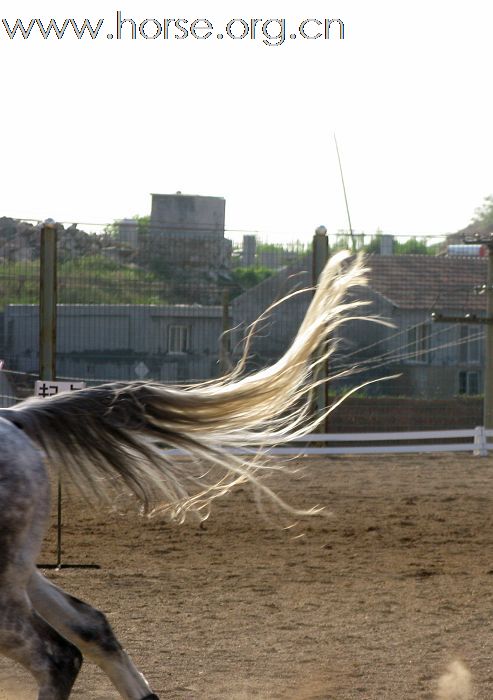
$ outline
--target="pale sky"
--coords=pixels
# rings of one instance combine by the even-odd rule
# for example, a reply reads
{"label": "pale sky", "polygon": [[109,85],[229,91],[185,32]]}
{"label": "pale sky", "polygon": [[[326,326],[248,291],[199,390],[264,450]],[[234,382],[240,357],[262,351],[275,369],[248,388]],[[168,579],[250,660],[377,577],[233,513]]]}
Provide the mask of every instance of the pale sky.
{"label": "pale sky", "polygon": [[[331,233],[348,227],[333,136],[338,136],[353,228],[371,234],[378,228],[391,235],[442,234],[464,227],[485,196],[493,192],[493,121],[491,93],[493,4],[485,0],[412,0],[343,0],[288,3],[284,0],[175,1],[80,2],[3,0],[0,15],[12,27],[19,16],[26,26],[31,18],[83,21],[105,19],[98,39],[77,40],[69,27],[63,39],[42,39],[35,27],[29,39],[9,39],[0,20],[2,163],[0,171],[0,215],[38,219],[50,217],[60,221],[103,223],[150,211],[150,192],[181,192],[226,197],[227,228],[260,231],[287,240],[309,237],[317,225],[324,224]],[[211,39],[130,39],[130,24],[123,25],[123,39],[106,38],[116,31],[116,10],[139,23],[156,18],[164,27],[164,18],[207,19],[214,26]],[[244,19],[248,27],[250,19],[286,19],[286,39],[280,46],[265,46],[260,21],[256,39],[216,39],[231,19]],[[305,40],[298,35],[302,19],[340,18],[344,23],[345,39],[340,41],[332,25],[330,39]],[[148,21],[143,30],[152,35],[159,25]],[[273,36],[281,26],[273,22],[267,27]],[[319,29],[313,21],[305,30],[312,35]],[[238,34],[243,26],[237,21],[231,30]],[[204,34],[207,28],[199,22],[197,32]]]}

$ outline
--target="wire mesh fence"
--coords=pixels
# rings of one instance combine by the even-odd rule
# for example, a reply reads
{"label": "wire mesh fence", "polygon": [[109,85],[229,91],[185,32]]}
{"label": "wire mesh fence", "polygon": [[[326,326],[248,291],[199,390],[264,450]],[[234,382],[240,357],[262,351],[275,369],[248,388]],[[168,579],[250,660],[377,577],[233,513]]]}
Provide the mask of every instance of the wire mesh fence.
{"label": "wire mesh fence", "polygon": [[[91,384],[112,380],[154,379],[172,384],[211,379],[227,371],[239,357],[248,327],[274,302],[294,290],[312,287],[313,253],[310,236],[303,242],[273,242],[253,233],[225,231],[221,202],[205,202],[211,211],[202,210],[164,224],[153,215],[111,224],[92,234],[79,225],[58,225],[58,260],[57,379],[83,380]],[[483,386],[485,358],[484,327],[479,321],[486,315],[485,287],[488,261],[479,246],[462,246],[445,238],[397,239],[389,236],[340,233],[328,236],[330,252],[347,247],[368,253],[368,286],[354,293],[368,304],[358,312],[362,319],[348,321],[340,332],[337,348],[329,363],[330,393],[334,397],[371,380],[391,375],[395,378],[366,385],[353,398],[353,414],[359,416],[361,429],[372,429],[371,412],[395,417],[395,402],[449,402],[450,410],[441,409],[447,427],[467,427],[477,420]],[[0,401],[4,406],[30,394],[39,370],[39,225],[5,218],[0,219],[1,354]],[[257,325],[249,354],[248,371],[274,363],[286,350],[304,315],[311,296],[308,290],[277,307]],[[334,426],[355,430],[349,410],[334,415]],[[402,427],[415,428],[418,409],[402,419]],[[369,406],[365,421],[354,407],[356,400]],[[387,326],[369,321],[375,315],[387,322]],[[464,405],[471,407],[471,415],[464,413]]]}

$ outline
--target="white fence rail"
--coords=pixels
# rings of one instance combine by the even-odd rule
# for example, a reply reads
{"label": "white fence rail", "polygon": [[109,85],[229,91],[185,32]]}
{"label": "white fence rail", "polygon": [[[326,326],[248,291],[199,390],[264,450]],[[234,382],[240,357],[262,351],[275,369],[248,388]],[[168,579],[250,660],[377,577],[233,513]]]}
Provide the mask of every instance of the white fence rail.
{"label": "white fence rail", "polygon": [[[270,453],[287,455],[306,454],[322,455],[327,454],[375,454],[396,453],[471,452],[479,456],[486,456],[489,449],[493,449],[493,443],[488,443],[488,438],[493,438],[493,430],[487,430],[481,426],[472,429],[428,431],[376,432],[368,433],[318,433],[306,435],[301,442],[306,443],[316,442],[333,443],[370,443],[356,446],[351,445],[337,446],[330,444],[314,447],[307,445],[273,448]],[[376,442],[407,443],[405,444],[370,444]],[[424,443],[425,440],[437,440],[441,442]]]}
{"label": "white fence rail", "polygon": [[[459,452],[472,452],[478,456],[488,456],[488,450],[493,450],[493,442],[488,442],[488,438],[493,438],[493,430],[480,426],[473,429],[455,430],[385,432],[360,433],[319,433],[309,434],[294,442],[293,446],[277,447],[269,450],[269,454],[290,455],[310,455],[412,453]],[[255,453],[255,448],[245,450],[231,450],[232,453]],[[350,444],[342,446],[336,446],[332,443],[369,443],[362,445],[354,446]],[[180,449],[165,450],[167,454],[184,454]],[[426,443],[425,440],[437,440],[441,442]],[[398,444],[385,444],[375,445],[374,442]],[[311,447],[309,443],[319,443]]]}

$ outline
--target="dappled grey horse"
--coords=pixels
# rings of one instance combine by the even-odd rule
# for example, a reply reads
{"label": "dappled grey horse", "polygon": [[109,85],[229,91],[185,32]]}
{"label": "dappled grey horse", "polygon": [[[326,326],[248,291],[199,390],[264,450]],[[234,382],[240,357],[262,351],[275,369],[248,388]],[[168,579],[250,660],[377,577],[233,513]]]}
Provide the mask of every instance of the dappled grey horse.
{"label": "dappled grey horse", "polygon": [[[40,686],[38,700],[67,700],[85,656],[100,666],[125,700],[151,700],[157,698],[119,643],[103,614],[49,582],[35,567],[50,511],[50,483],[47,469],[73,483],[85,496],[103,504],[121,493],[135,496],[146,514],[165,514],[171,519],[183,520],[189,511],[206,518],[211,502],[238,484],[248,482],[290,513],[301,513],[285,503],[260,479],[260,469],[281,468],[270,463],[266,451],[274,445],[301,437],[322,421],[326,415],[311,416],[310,393],[317,384],[313,371],[334,349],[327,338],[357,304],[343,301],[349,288],[364,283],[364,271],[359,260],[347,265],[339,254],[327,264],[297,335],[284,356],[272,366],[250,375],[244,374],[249,342],[237,367],[227,377],[184,387],[170,387],[148,382],[113,383],[43,399],[30,399],[11,409],[0,409],[0,652],[28,668]],[[185,457],[175,456],[178,449]]]}

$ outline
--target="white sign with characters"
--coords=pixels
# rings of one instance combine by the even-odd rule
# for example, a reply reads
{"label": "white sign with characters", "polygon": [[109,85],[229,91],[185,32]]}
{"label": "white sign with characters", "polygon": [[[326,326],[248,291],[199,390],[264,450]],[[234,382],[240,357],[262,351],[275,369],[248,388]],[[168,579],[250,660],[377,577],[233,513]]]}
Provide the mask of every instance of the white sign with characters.
{"label": "white sign with characters", "polygon": [[86,387],[86,383],[82,381],[61,381],[39,380],[35,382],[35,396],[43,397],[43,398],[56,395],[65,392],[78,390]]}

